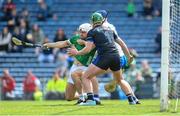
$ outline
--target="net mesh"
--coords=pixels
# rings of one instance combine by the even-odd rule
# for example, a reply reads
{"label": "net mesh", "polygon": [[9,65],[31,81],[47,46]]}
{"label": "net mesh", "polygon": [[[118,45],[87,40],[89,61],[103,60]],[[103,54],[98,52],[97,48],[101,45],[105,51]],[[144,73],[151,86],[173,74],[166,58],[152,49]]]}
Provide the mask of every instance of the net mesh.
{"label": "net mesh", "polygon": [[170,67],[169,76],[169,104],[169,109],[172,110],[177,111],[178,105],[178,98],[180,98],[180,0],[171,0],[170,9],[170,43],[169,60],[169,69]]}

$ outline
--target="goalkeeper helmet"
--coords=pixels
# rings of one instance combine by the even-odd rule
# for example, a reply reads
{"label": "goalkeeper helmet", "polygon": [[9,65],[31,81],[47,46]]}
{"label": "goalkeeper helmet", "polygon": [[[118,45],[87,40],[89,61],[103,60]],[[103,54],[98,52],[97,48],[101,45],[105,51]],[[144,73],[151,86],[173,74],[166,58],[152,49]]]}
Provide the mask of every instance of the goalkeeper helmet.
{"label": "goalkeeper helmet", "polygon": [[84,23],[80,25],[78,30],[83,32],[87,32],[92,29],[92,25],[88,23]]}
{"label": "goalkeeper helmet", "polygon": [[101,25],[102,24],[104,20],[103,16],[99,13],[95,13],[97,12],[93,13],[91,17],[91,21],[93,25]]}

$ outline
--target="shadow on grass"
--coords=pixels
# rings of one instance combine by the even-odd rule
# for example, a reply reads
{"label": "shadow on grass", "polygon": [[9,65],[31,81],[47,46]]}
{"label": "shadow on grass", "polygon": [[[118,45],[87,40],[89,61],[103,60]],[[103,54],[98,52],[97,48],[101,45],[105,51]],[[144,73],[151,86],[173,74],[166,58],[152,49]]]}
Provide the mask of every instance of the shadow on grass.
{"label": "shadow on grass", "polygon": [[76,106],[73,104],[43,104],[45,105],[42,104],[40,105],[32,105],[35,106],[48,106],[46,107],[53,106]]}
{"label": "shadow on grass", "polygon": [[[48,106],[46,107],[53,106],[77,106],[79,105],[71,104],[41,104],[39,105],[31,105],[34,106]],[[104,106],[104,104],[99,104],[101,105],[96,105],[99,106]]]}

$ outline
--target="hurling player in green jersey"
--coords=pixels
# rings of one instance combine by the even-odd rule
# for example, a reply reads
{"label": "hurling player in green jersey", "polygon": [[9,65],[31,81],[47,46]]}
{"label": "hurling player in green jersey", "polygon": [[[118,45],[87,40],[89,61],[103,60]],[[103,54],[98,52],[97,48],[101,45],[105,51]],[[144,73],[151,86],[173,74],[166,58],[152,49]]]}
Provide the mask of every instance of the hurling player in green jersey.
{"label": "hurling player in green jersey", "polygon": [[[84,101],[85,99],[83,94],[82,87],[81,77],[83,73],[87,68],[88,66],[92,61],[96,51],[94,48],[92,51],[91,51],[87,54],[83,55],[79,55],[75,56],[75,60],[73,65],[70,70],[70,76],[69,76],[67,81],[68,83],[66,89],[66,93],[65,95],[67,100],[71,100],[75,99],[75,95],[76,91],[78,92],[79,96],[79,98],[77,104],[78,104]],[[46,43],[43,45],[44,47],[53,48],[62,48],[70,46],[78,50],[82,50],[85,46],[85,45],[78,44],[82,41],[80,40],[87,37],[87,35],[88,31],[92,29],[92,27],[89,23],[85,23],[79,26],[79,34],[77,34],[70,38],[69,40],[56,42],[54,43]],[[91,81],[92,83],[92,87],[94,95],[94,99],[96,100],[96,104],[100,104],[100,101],[98,93],[98,83],[96,79],[94,77]]]}

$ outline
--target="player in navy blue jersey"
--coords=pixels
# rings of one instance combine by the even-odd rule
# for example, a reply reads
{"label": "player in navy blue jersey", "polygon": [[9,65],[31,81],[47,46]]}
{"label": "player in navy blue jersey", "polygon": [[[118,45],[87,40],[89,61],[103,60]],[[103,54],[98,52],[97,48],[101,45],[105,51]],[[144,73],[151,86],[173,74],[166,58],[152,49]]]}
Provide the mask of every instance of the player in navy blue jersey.
{"label": "player in navy blue jersey", "polygon": [[[116,29],[114,25],[108,22],[108,12],[105,10],[97,10],[96,13],[100,13],[103,17],[103,22],[102,26],[110,29],[113,31],[114,31],[114,33],[118,36],[117,30]],[[120,57],[121,61],[120,59],[121,63],[121,68],[124,68],[122,69],[129,67],[128,63],[127,65],[126,62],[127,64],[127,59],[125,55],[124,54],[123,50],[122,50],[121,46],[119,46],[115,41],[116,46],[118,49]],[[108,87],[108,86],[113,90],[115,90],[116,84],[113,83],[115,83],[114,80],[113,81],[109,83],[106,85],[104,86]],[[134,94],[134,98],[136,102],[136,104],[140,104],[139,100],[135,97],[135,96]],[[106,90],[108,89],[107,87]],[[118,38],[120,38],[119,36]]]}

